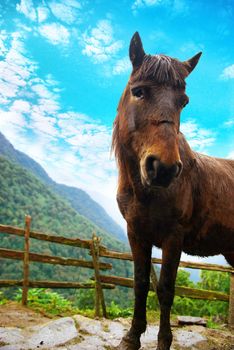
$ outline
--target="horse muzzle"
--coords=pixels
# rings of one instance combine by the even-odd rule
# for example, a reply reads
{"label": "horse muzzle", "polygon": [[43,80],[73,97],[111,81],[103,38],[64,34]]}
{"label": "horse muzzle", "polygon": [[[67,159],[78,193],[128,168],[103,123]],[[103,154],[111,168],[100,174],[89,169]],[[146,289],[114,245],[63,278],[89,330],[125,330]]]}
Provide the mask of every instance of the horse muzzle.
{"label": "horse muzzle", "polygon": [[159,187],[163,187],[167,188],[170,185],[174,178],[178,178],[181,173],[183,168],[182,162],[180,160],[175,162],[173,165],[169,165],[164,163],[160,161],[157,157],[150,155],[145,158],[143,162],[141,162],[141,176],[142,184],[145,186]]}

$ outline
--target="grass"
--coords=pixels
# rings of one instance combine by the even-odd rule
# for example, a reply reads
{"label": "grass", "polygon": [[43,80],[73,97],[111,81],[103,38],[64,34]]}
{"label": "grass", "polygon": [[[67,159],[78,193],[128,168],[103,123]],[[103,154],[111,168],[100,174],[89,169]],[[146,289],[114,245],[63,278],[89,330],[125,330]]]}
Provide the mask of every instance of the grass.
{"label": "grass", "polygon": [[[29,289],[28,294],[28,306],[34,310],[42,313],[47,316],[66,316],[76,314],[79,310],[74,307],[71,302],[59,294],[46,289],[40,288],[36,288],[34,289]],[[22,292],[20,288],[14,299],[19,302],[22,298]]]}
{"label": "grass", "polygon": [[[87,308],[83,309],[79,308],[73,304],[70,300],[66,299],[61,295],[57,293],[47,289],[39,288],[34,289],[29,289],[28,294],[28,306],[34,310],[39,312],[49,317],[60,316],[70,316],[78,314],[91,318],[95,318],[95,312],[94,308]],[[118,305],[112,301],[110,306],[107,307],[108,318],[113,319],[120,317],[127,318],[133,316],[133,308],[127,308],[123,309]],[[159,323],[160,313],[158,309],[154,310],[148,308],[147,313],[147,319],[149,324]],[[211,316],[206,317],[207,321],[207,328],[218,329],[222,328],[220,323],[214,321]],[[22,295],[22,291],[23,290],[19,289],[15,297],[16,301],[21,301]],[[8,302],[0,291],[0,305]],[[171,322],[176,324],[177,320],[177,315],[171,313]]]}
{"label": "grass", "polygon": [[0,291],[0,305],[2,305],[6,304],[8,300],[5,298],[3,292]]}

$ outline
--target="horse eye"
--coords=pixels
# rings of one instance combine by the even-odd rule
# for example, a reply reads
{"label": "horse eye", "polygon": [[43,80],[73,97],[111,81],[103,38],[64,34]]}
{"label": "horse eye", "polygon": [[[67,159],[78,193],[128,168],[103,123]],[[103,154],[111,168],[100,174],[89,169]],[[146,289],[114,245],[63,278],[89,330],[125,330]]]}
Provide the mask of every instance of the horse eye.
{"label": "horse eye", "polygon": [[180,108],[184,108],[189,102],[189,98],[187,96],[183,96],[179,101],[179,106]]}
{"label": "horse eye", "polygon": [[139,99],[143,99],[144,97],[144,89],[141,87],[135,87],[137,88],[133,88],[131,91],[133,96]]}

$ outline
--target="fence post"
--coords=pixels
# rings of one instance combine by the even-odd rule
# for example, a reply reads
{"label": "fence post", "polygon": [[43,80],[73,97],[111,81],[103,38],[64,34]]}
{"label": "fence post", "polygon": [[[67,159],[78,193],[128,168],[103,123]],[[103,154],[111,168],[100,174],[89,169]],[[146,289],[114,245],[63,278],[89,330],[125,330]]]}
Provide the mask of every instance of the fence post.
{"label": "fence post", "polygon": [[100,305],[101,303],[103,313],[103,317],[107,318],[106,308],[105,303],[104,296],[102,288],[100,279],[99,264],[99,248],[100,238],[93,234],[92,241],[92,246],[91,250],[93,259],[93,262],[95,274],[95,315],[96,317],[100,317]]}
{"label": "fence post", "polygon": [[153,263],[151,261],[151,270],[150,272],[151,280],[153,287],[154,290],[157,296],[157,287],[158,281],[156,273],[154,267]]}
{"label": "fence post", "polygon": [[156,304],[156,306],[158,301],[157,292],[157,288],[158,280],[157,275],[153,264],[151,261],[151,268],[150,275],[153,288],[155,293]]}
{"label": "fence post", "polygon": [[23,279],[22,298],[22,305],[27,305],[28,288],[29,284],[29,243],[30,231],[31,217],[27,215],[26,217],[25,215],[25,232],[24,253],[23,272]]}
{"label": "fence post", "polygon": [[228,322],[230,327],[234,327],[234,273],[231,273],[230,276],[230,286],[229,303],[229,322]]}

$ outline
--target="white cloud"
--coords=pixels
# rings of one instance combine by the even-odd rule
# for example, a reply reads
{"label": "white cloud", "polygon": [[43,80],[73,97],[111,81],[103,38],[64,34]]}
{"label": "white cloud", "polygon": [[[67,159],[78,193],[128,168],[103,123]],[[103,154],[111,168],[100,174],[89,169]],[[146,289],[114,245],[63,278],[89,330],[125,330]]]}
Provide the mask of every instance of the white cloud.
{"label": "white cloud", "polygon": [[0,122],[0,127],[6,131],[8,127],[10,128],[9,122],[15,126],[23,127],[26,126],[26,122],[24,116],[19,111],[15,111],[12,106],[12,108],[9,109],[9,111],[0,110],[1,115]]}
{"label": "white cloud", "polygon": [[82,37],[82,44],[84,48],[82,51],[83,54],[93,58],[94,63],[99,63],[110,60],[122,47],[122,42],[119,40],[115,41],[113,33],[113,29],[110,20],[100,20],[97,25],[97,27],[93,28],[88,32],[84,33]]}
{"label": "white cloud", "polygon": [[70,34],[67,28],[60,24],[56,23],[52,23],[48,24],[45,24],[40,26],[38,30],[41,35],[45,37],[48,41],[54,45],[64,44],[65,45],[69,43],[69,40]]}
{"label": "white cloud", "polygon": [[1,30],[0,33],[0,56],[3,56],[7,51],[7,50],[5,43],[6,38],[7,40],[7,35],[5,30]]}
{"label": "white cloud", "polygon": [[172,6],[173,12],[173,13],[184,15],[188,13],[189,9],[188,1],[184,0],[174,0],[173,3],[173,8]]}
{"label": "white cloud", "polygon": [[31,89],[35,92],[36,92],[38,96],[42,99],[50,99],[48,100],[55,98],[56,95],[52,92],[42,83],[40,84],[38,84],[32,85]]}
{"label": "white cloud", "polygon": [[159,5],[165,1],[166,0],[135,0],[135,1],[132,6],[132,10],[136,10],[143,7],[148,7],[155,6]]}
{"label": "white cloud", "polygon": [[9,48],[5,52],[2,61],[0,61],[0,99],[1,103],[6,104],[10,101],[9,99],[16,96],[21,92],[25,91],[25,87],[29,78],[36,67],[35,63],[27,57],[23,44],[23,38],[21,34],[17,32],[15,32],[7,38],[9,41]]}
{"label": "white cloud", "polygon": [[234,159],[234,150],[228,154],[227,158],[232,159]]}
{"label": "white cloud", "polygon": [[38,22],[40,22],[40,23],[45,21],[49,16],[49,12],[48,8],[42,6],[37,8]]}
{"label": "white cloud", "polygon": [[52,0],[54,1],[47,2],[47,7],[43,1],[42,4],[37,7],[35,7],[32,0],[21,0],[19,4],[16,5],[16,10],[21,13],[27,18],[34,22],[37,21],[41,23],[48,19],[52,15],[57,19],[66,23],[67,24],[71,24],[76,21],[80,13],[81,5],[79,1],[73,0],[62,0],[58,1]]}
{"label": "white cloud", "polygon": [[80,3],[76,1],[63,1],[59,2],[57,1],[53,1],[49,3],[49,6],[54,16],[60,20],[68,24],[72,24],[77,18],[79,14],[79,11],[78,11],[81,7]]}
{"label": "white cloud", "polygon": [[[94,189],[110,200],[109,208],[115,204],[116,171],[114,159],[110,160],[111,129],[90,117],[75,111],[61,111],[59,82],[55,81],[52,75],[48,75],[43,79],[37,75],[37,65],[28,56],[24,46],[24,39],[21,34],[17,33],[8,38],[10,43],[8,51],[4,53],[4,58],[0,65],[0,75],[3,79],[0,83],[0,101],[5,100],[5,104],[0,107],[0,130],[12,142],[15,147],[29,155],[41,164],[55,180],[82,188],[86,190]],[[103,40],[109,41],[107,37]]]}
{"label": "white cloud", "polygon": [[[75,0],[64,0],[56,1],[54,0],[46,2],[48,3],[42,2],[38,7],[34,6],[33,0],[21,0],[19,4],[16,5],[16,10],[21,13],[27,18],[34,22],[38,22],[39,26],[35,26],[32,28],[30,28],[18,21],[18,28],[24,29],[26,31],[30,31],[33,29],[34,33],[38,33],[49,41],[52,45],[65,45],[69,43],[70,36],[75,33],[77,33],[77,29],[74,27],[67,27],[56,21],[62,21],[67,25],[71,25],[75,22],[76,24],[81,21],[81,11],[80,13],[81,6],[80,2]],[[1,53],[1,35],[0,33],[0,55]]]}
{"label": "white cloud", "polygon": [[31,0],[21,0],[20,4],[17,4],[16,6],[16,10],[21,13],[22,13],[29,19],[33,21],[35,21],[37,17],[35,7],[34,9],[33,1]]}
{"label": "white cloud", "polygon": [[204,45],[200,43],[196,43],[193,41],[189,41],[185,43],[181,46],[180,50],[183,52],[190,54],[195,54],[197,52],[204,50]]}
{"label": "white cloud", "polygon": [[131,7],[133,11],[133,13],[138,13],[136,12],[140,9],[149,7],[149,8],[153,7],[162,6],[167,6],[170,10],[170,15],[177,15],[175,14],[185,15],[188,13],[189,9],[188,2],[185,0],[135,0]]}
{"label": "white cloud", "polygon": [[224,127],[230,128],[230,127],[234,126],[234,116],[232,119],[231,117],[228,121],[224,122]]}
{"label": "white cloud", "polygon": [[234,64],[233,64],[229,66],[225,68],[224,68],[223,72],[222,72],[220,77],[223,79],[227,80],[229,79],[233,79],[234,77]]}
{"label": "white cloud", "polygon": [[20,100],[15,100],[10,108],[10,110],[20,113],[29,113],[30,111],[30,103],[27,101],[22,100],[18,99]]}
{"label": "white cloud", "polygon": [[115,65],[113,69],[113,73],[114,75],[118,75],[132,71],[131,70],[132,66],[130,62],[129,57],[124,57],[124,58],[117,60]]}
{"label": "white cloud", "polygon": [[211,146],[215,141],[215,134],[213,131],[206,129],[200,127],[195,121],[191,120],[188,121],[181,124],[181,129],[182,133],[184,133],[191,147],[197,151],[202,152],[206,151],[207,147]]}

